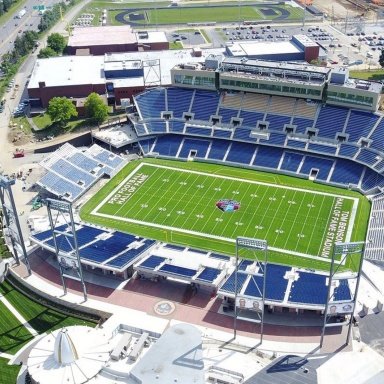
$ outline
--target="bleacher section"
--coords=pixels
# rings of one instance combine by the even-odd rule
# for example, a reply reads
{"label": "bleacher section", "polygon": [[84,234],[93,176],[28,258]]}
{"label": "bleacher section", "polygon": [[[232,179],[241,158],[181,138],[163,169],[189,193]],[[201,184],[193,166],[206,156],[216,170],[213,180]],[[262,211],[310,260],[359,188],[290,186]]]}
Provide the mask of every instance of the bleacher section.
{"label": "bleacher section", "polygon": [[[319,169],[317,179],[328,183],[359,188],[365,191],[377,190],[382,180],[367,171],[363,176],[363,171],[367,166],[375,172],[382,172],[384,168],[384,146],[381,141],[384,134],[384,121],[378,114],[327,105],[299,99],[250,93],[219,93],[211,91],[177,88],[160,88],[147,91],[136,97],[138,110],[145,120],[136,122],[135,125],[145,124],[140,136],[152,134],[158,135],[152,150],[160,156],[187,158],[190,150],[196,149],[189,146],[188,136],[200,137],[207,140],[195,156],[214,161],[223,161],[250,167],[265,167],[308,177],[312,169]],[[166,123],[158,119],[160,110],[168,110],[170,116]],[[316,128],[315,137],[307,132],[307,128]],[[271,149],[267,150],[261,149],[263,145],[269,148],[278,147],[285,151]],[[181,120],[186,112],[192,115]],[[181,145],[184,138],[188,139],[185,145]],[[151,107],[158,112],[150,112]],[[210,121],[212,116],[216,116],[215,120]],[[142,153],[148,154],[149,148]],[[361,138],[368,139],[362,143]]]}
{"label": "bleacher section", "polygon": [[[281,265],[268,263],[264,276],[261,268],[256,275],[254,272],[247,272],[246,268],[240,263],[237,278],[237,294],[252,299],[259,299],[262,297],[264,277],[265,275],[265,300],[267,304],[288,304],[293,305],[297,304],[309,307],[317,305],[319,309],[326,304],[328,288],[327,283],[327,275],[317,273],[313,271],[303,270]],[[332,301],[346,301],[351,299],[351,294],[347,278],[338,281],[338,285],[335,289]],[[234,297],[236,289],[236,273],[234,270],[223,283],[218,292],[219,295],[225,297]],[[244,260],[248,265],[253,263],[252,261]]]}
{"label": "bleacher section", "polygon": [[194,119],[197,120],[209,121],[210,115],[216,115],[216,111],[218,106],[219,100],[219,95],[215,92],[199,90],[196,90],[193,100],[192,110],[191,110],[194,114]]}
{"label": "bleacher section", "polygon": [[344,127],[349,110],[345,108],[338,107],[325,105],[321,109],[315,125],[316,128],[319,129],[319,136],[328,138],[335,139],[337,132],[342,132]]}
{"label": "bleacher section", "polygon": [[326,282],[327,276],[312,273],[304,272],[300,271],[298,279],[292,283],[289,298],[289,302],[295,303],[299,303],[318,304],[318,305],[325,304],[327,299],[327,289]]}
{"label": "bleacher section", "polygon": [[323,180],[327,180],[330,171],[333,165],[334,161],[334,160],[310,156],[306,155],[304,161],[299,173],[303,174],[310,175],[312,169],[313,170],[318,170],[318,172],[316,178],[317,179]]}
{"label": "bleacher section", "polygon": [[383,253],[384,245],[384,193],[380,193],[372,198],[372,202],[368,228],[367,235],[367,240],[364,255],[364,259],[376,260],[381,261]]}
{"label": "bleacher section", "polygon": [[253,162],[253,164],[257,166],[277,169],[283,153],[283,149],[279,148],[271,147],[267,147],[259,146],[257,152],[256,157]]}
{"label": "bleacher section", "polygon": [[161,118],[161,112],[166,110],[165,101],[165,88],[152,88],[152,89],[141,94],[134,96],[134,100],[140,112],[142,119],[157,118]]}
{"label": "bleacher section", "polygon": [[242,164],[250,164],[251,161],[255,151],[255,147],[253,145],[249,144],[242,143],[232,142],[232,144],[229,152],[226,159],[227,162],[232,162]]}
{"label": "bleacher section", "polygon": [[[86,265],[96,266],[103,269],[114,270],[118,272],[123,272],[127,267],[135,262],[149,251],[155,243],[155,240],[150,240],[116,231],[111,232],[85,225],[76,224],[76,235],[81,261]],[[51,233],[51,229],[40,233],[31,235],[31,240],[46,249],[54,252],[54,242]],[[70,253],[74,248],[71,239],[59,233],[56,237],[57,245],[60,251],[64,253]],[[68,230],[66,225],[62,225],[55,229],[64,232]]]}
{"label": "bleacher section", "polygon": [[205,157],[210,144],[210,141],[206,141],[197,139],[184,139],[179,155],[180,158],[187,158],[190,156],[191,152],[195,152],[195,157],[203,158]]}
{"label": "bleacher section", "polygon": [[40,163],[48,172],[36,183],[49,192],[68,201],[74,201],[79,197],[93,185],[103,176],[113,176],[124,164],[123,158],[95,144],[83,152],[82,152],[71,145],[67,143],[45,158]]}
{"label": "bleacher section", "polygon": [[193,93],[189,90],[184,89],[180,88],[169,88],[167,91],[167,110],[173,112],[173,118],[182,118],[184,112],[189,112],[190,106],[192,99]]}
{"label": "bleacher section", "polygon": [[377,115],[370,113],[361,111],[351,110],[351,112],[345,132],[345,133],[349,135],[348,142],[358,142],[361,137],[367,137],[376,123],[379,117]]}
{"label": "bleacher section", "polygon": [[312,102],[308,103],[308,102],[302,99],[297,99],[294,113],[295,117],[303,117],[312,120],[314,120],[316,115],[317,109],[319,105],[319,104]]}

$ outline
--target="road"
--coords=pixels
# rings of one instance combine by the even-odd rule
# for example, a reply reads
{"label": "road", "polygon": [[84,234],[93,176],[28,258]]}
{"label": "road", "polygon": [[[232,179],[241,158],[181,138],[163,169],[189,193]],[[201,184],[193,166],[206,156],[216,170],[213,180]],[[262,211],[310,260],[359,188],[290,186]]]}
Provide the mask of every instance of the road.
{"label": "road", "polygon": [[[18,92],[17,90],[15,99],[10,99],[11,93],[6,93],[6,107],[0,117],[0,143],[4,143],[0,151],[0,169],[3,169],[5,173],[11,173],[18,169],[20,159],[13,159],[12,155],[15,148],[13,144],[8,142],[8,127],[11,116],[11,112],[18,104],[21,99],[25,98],[26,94],[26,84],[35,64],[38,52],[38,49],[25,60],[18,73],[15,75],[15,82],[20,86]],[[71,9],[65,16],[64,19],[60,21],[51,29],[49,33],[66,33],[66,27],[69,21],[73,19],[85,5],[92,0],[85,0]],[[41,1],[40,4],[47,4],[57,2],[57,1],[48,0],[46,1]],[[47,36],[40,41],[43,47],[46,43]],[[28,19],[28,15],[27,18],[23,20],[24,25]],[[34,5],[36,1],[34,2],[27,2]],[[10,22],[14,22],[13,18]],[[33,17],[31,14],[29,17]]]}
{"label": "road", "polygon": [[[38,31],[38,25],[40,22],[41,17],[38,10],[33,10],[33,6],[38,5],[43,5],[49,7],[60,1],[57,0],[28,0],[16,10],[13,15],[0,29],[0,56],[12,49],[14,41],[18,35],[25,31],[29,30]],[[14,17],[23,9],[26,9],[26,14],[20,19]]]}

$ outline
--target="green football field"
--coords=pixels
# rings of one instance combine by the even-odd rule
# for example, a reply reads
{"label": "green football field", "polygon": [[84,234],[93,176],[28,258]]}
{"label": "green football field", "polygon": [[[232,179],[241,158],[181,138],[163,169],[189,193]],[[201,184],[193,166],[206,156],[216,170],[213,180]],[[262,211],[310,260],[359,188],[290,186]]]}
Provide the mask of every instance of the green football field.
{"label": "green football field", "polygon": [[[233,174],[230,167],[222,167],[209,164],[199,164],[156,161],[143,161],[129,164],[127,170],[118,175],[85,206],[86,220],[145,236],[173,243],[178,243],[215,251],[233,252],[236,236],[242,236],[267,240],[270,251],[286,258],[305,258],[310,266],[310,261],[330,259],[332,244],[336,241],[349,241],[365,235],[365,225],[357,225],[362,201],[358,194],[345,194],[343,190],[332,188],[330,193],[324,185],[318,188],[315,183],[287,177],[290,183],[280,183],[285,177],[242,170],[242,177]],[[226,207],[218,208],[216,203],[230,200]],[[240,208],[231,211],[237,204]],[[258,174],[263,177],[253,177]]]}

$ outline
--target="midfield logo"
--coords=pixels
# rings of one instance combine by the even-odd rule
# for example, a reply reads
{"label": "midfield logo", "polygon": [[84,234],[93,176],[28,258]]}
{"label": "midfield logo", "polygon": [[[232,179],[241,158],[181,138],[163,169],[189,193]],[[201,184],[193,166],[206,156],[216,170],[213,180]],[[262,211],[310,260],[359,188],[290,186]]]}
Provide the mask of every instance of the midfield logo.
{"label": "midfield logo", "polygon": [[240,203],[237,201],[229,199],[221,199],[223,200],[219,200],[216,204],[216,207],[220,209],[221,211],[226,212],[232,212],[237,211],[240,207]]}

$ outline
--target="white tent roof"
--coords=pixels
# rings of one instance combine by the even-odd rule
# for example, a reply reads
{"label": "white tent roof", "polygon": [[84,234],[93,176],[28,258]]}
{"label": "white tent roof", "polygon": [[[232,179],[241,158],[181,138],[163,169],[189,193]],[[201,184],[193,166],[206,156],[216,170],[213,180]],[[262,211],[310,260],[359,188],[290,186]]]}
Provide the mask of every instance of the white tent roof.
{"label": "white tent roof", "polygon": [[49,384],[53,383],[58,384],[64,383],[69,384],[79,384],[84,383],[98,374],[108,360],[113,345],[110,345],[107,338],[101,329],[94,329],[84,326],[73,326],[62,330],[57,330],[43,338],[30,353],[27,364],[28,371],[34,381],[43,384]]}

